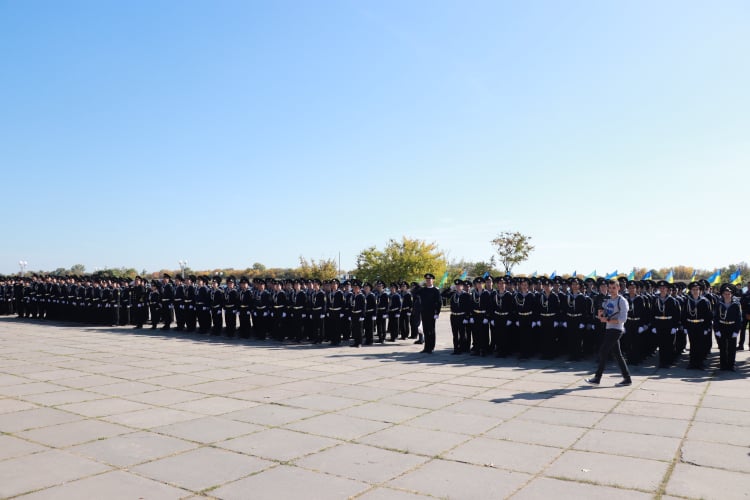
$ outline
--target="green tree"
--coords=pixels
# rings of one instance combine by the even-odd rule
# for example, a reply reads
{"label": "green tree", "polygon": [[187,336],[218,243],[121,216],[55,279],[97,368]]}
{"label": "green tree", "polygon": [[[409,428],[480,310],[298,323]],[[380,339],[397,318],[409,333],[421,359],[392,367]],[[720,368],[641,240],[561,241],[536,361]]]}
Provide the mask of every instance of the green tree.
{"label": "green tree", "polygon": [[515,232],[503,231],[494,239],[490,242],[495,246],[500,262],[504,269],[506,274],[512,273],[513,267],[527,260],[530,254],[535,248],[530,242],[532,238],[517,231]]}
{"label": "green tree", "polygon": [[296,274],[301,277],[312,279],[329,280],[336,277],[338,274],[338,267],[335,259],[322,259],[318,261],[312,258],[309,262],[304,257],[300,256],[300,267],[296,270]]}
{"label": "green tree", "polygon": [[70,267],[70,274],[75,275],[81,275],[85,274],[85,266],[82,264],[76,264]]}
{"label": "green tree", "polygon": [[358,279],[372,281],[378,279],[388,282],[399,280],[420,281],[425,273],[430,272],[439,280],[447,268],[447,263],[443,252],[438,249],[436,242],[428,243],[422,240],[404,237],[399,241],[392,239],[388,241],[384,249],[380,250],[373,246],[361,251],[356,260],[357,266],[354,272]]}

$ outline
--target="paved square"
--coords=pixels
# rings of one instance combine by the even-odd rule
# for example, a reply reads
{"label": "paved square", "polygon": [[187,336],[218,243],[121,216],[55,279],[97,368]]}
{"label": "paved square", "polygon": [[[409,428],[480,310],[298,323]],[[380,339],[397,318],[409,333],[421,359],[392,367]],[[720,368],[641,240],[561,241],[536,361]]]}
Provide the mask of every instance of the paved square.
{"label": "paved square", "polygon": [[656,370],[652,360],[633,368],[634,386],[618,388],[615,366],[606,371],[602,388],[583,385],[594,363],[450,356],[448,318],[440,316],[436,353],[427,356],[409,341],[357,349],[285,344],[114,328],[102,328],[0,318],[0,498],[222,498],[316,499],[525,498],[723,498],[748,498],[750,479],[750,388],[748,352],[739,352],[736,373],[686,371],[684,360],[670,370]]}

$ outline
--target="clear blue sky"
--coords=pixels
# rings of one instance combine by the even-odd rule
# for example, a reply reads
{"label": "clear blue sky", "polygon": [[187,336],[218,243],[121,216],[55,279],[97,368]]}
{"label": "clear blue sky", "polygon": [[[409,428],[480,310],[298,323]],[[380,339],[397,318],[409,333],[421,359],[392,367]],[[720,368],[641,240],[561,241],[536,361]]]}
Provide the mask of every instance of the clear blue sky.
{"label": "clear blue sky", "polygon": [[176,268],[181,258],[196,268],[298,265],[298,258],[341,258],[344,269],[353,267],[358,251],[403,235],[434,240],[454,259],[485,260],[494,252],[489,242],[500,230],[519,230],[532,236],[537,249],[518,272],[604,272],[681,264],[709,268],[748,259],[747,199],[750,182],[750,4],[746,1],[334,1],[0,1],[0,172],[3,216],[0,237],[0,273],[17,272],[19,258],[29,261],[29,269],[51,269],[83,263],[90,272],[95,267]]}

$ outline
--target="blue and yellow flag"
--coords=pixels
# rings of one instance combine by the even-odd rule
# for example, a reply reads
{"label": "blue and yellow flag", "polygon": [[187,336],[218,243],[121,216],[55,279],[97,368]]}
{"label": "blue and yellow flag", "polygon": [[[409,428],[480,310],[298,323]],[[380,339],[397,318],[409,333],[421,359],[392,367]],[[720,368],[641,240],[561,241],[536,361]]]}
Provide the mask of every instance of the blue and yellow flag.
{"label": "blue and yellow flag", "polygon": [[690,282],[692,283],[692,282],[696,281],[697,270],[694,270],[691,276]]}
{"label": "blue and yellow flag", "polygon": [[442,288],[446,281],[447,281],[449,274],[448,270],[447,272],[446,270],[438,285],[438,288]]}
{"label": "blue and yellow flag", "polygon": [[610,273],[605,275],[605,279],[609,280],[610,279],[614,278],[618,273],[616,269],[614,272]]}
{"label": "blue and yellow flag", "polygon": [[577,273],[574,269],[574,273],[573,271],[572,277],[574,277],[574,279],[577,275]]}
{"label": "blue and yellow flag", "polygon": [[595,270],[591,272],[591,273],[584,277],[587,278],[595,278],[597,277],[596,270]]}
{"label": "blue and yellow flag", "polygon": [[641,279],[642,280],[648,280],[652,278],[652,271],[649,270]]}
{"label": "blue and yellow flag", "polygon": [[467,276],[468,271],[467,270],[463,270],[463,271],[459,277],[460,280],[465,280]]}
{"label": "blue and yellow flag", "polygon": [[627,277],[628,281],[634,281],[635,279],[635,270],[632,270],[628,275]]}
{"label": "blue and yellow flag", "polygon": [[712,275],[707,278],[707,282],[711,285],[715,285],[718,281],[720,277],[720,271],[716,270]]}
{"label": "blue and yellow flag", "polygon": [[537,271],[534,271],[530,277],[532,278],[537,277]]}
{"label": "blue and yellow flag", "polygon": [[665,279],[667,282],[671,284],[674,283],[674,274],[672,270],[670,270],[666,276]]}
{"label": "blue and yellow flag", "polygon": [[550,279],[555,279],[557,277],[556,273],[556,269],[550,276]]}
{"label": "blue and yellow flag", "polygon": [[491,272],[487,271],[483,274],[483,278],[485,279],[490,276],[490,273]]}
{"label": "blue and yellow flag", "polygon": [[741,284],[742,280],[741,271],[739,268],[730,276],[730,283],[733,285],[737,285]]}

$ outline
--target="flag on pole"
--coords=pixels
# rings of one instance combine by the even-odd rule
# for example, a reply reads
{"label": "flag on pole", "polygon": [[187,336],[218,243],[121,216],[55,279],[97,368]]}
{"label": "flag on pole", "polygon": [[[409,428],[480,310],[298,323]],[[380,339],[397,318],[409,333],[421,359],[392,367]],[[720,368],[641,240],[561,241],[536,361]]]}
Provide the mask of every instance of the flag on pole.
{"label": "flag on pole", "polygon": [[605,274],[605,279],[609,280],[610,279],[611,279],[618,275],[617,270],[614,271],[606,275]]}
{"label": "flag on pole", "polygon": [[574,273],[573,271],[572,277],[574,277],[574,279],[577,275],[577,273],[574,269]]}
{"label": "flag on pole", "polygon": [[742,280],[741,271],[739,268],[730,276],[730,283],[733,285],[737,285],[741,284]]}
{"label": "flag on pole", "polygon": [[489,278],[490,273],[491,272],[487,271],[483,274],[483,278],[486,279],[488,276]]}
{"label": "flag on pole", "polygon": [[674,275],[673,270],[670,270],[666,276],[665,279],[667,282],[671,284],[674,283]]}
{"label": "flag on pole", "polygon": [[711,285],[715,285],[718,281],[720,277],[720,272],[721,271],[717,270],[712,275],[707,278],[707,282]]}
{"label": "flag on pole", "polygon": [[697,270],[694,270],[691,276],[690,282],[692,283],[692,282],[696,281]]}
{"label": "flag on pole", "polygon": [[584,277],[586,278],[597,278],[596,269],[589,274]]}
{"label": "flag on pole", "polygon": [[460,276],[459,277],[460,280],[465,280],[467,276],[467,273],[468,271],[464,269]]}
{"label": "flag on pole", "polygon": [[537,276],[537,271],[534,271],[530,277],[532,278]]}
{"label": "flag on pole", "polygon": [[557,277],[556,273],[556,269],[550,276],[550,279],[555,279]]}
{"label": "flag on pole", "polygon": [[446,271],[445,272],[438,285],[438,288],[442,288],[446,281],[447,281],[449,273],[450,272]]}
{"label": "flag on pole", "polygon": [[635,270],[632,270],[628,275],[627,277],[628,281],[634,281],[635,279]]}
{"label": "flag on pole", "polygon": [[650,269],[649,271],[645,273],[643,277],[640,279],[644,280],[648,280],[652,278],[652,272]]}

